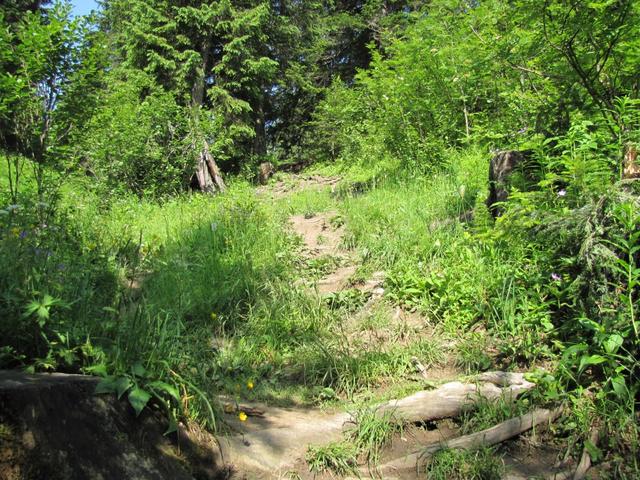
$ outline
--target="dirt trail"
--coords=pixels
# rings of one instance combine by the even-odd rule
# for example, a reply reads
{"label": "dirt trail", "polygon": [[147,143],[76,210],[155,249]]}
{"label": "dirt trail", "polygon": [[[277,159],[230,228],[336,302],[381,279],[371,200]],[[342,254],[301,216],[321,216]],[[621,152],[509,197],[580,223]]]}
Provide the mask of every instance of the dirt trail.
{"label": "dirt trail", "polygon": [[337,267],[318,281],[316,286],[318,293],[324,295],[338,292],[349,287],[349,281],[356,272],[358,267],[354,253],[343,249],[341,244],[344,233],[344,226],[337,225],[335,219],[340,218],[335,210],[318,214],[312,217],[308,217],[304,215],[297,215],[290,217],[290,223],[294,232],[302,238],[303,244],[303,257],[308,260],[324,257],[333,262]]}
{"label": "dirt trail", "polygon": [[[295,478],[324,478],[310,473],[303,458],[309,445],[326,443],[341,438],[342,425],[352,417],[346,413],[330,413],[318,409],[300,408],[277,408],[258,403],[245,404],[249,407],[263,411],[265,416],[251,417],[243,423],[235,417],[229,417],[229,424],[237,433],[220,440],[223,458],[235,466],[241,478],[289,478],[285,474],[295,471]],[[348,334],[357,338],[357,348],[362,348],[361,338],[367,338],[360,329],[360,323],[364,322],[375,308],[383,308],[379,305],[384,292],[385,272],[374,272],[369,279],[357,281],[355,275],[360,264],[357,253],[344,247],[343,242],[346,230],[339,213],[333,210],[310,215],[292,215],[289,220],[292,231],[301,238],[301,260],[307,267],[305,275],[311,275],[310,289],[324,298],[351,289],[358,290],[367,300],[359,310],[343,319]],[[402,331],[413,332],[424,330],[426,321],[418,315],[388,308],[385,314],[388,319],[387,327],[376,329],[376,335],[369,337],[368,345],[378,350],[382,344],[399,339],[390,332]],[[333,188],[340,179],[336,177],[295,176],[289,181],[281,181],[270,186],[258,188],[258,193],[278,198],[306,189]],[[417,429],[407,435],[413,442],[428,439],[444,438],[442,433],[433,433]],[[396,444],[392,452],[406,446],[407,438]],[[315,272],[309,265],[316,263],[323,266]]]}
{"label": "dirt trail", "polygon": [[[337,211],[331,210],[310,215],[293,215],[289,219],[292,231],[301,238],[302,277],[308,277],[308,287],[325,299],[352,290],[357,291],[366,299],[360,307],[345,314],[337,335],[341,335],[350,351],[356,352],[371,351],[381,352],[393,346],[410,345],[418,340],[437,341],[436,336],[425,318],[417,313],[409,312],[383,301],[385,272],[375,272],[364,280],[357,275],[361,263],[356,251],[345,248],[343,240],[346,233],[344,222]],[[310,472],[304,456],[310,445],[322,445],[345,438],[342,433],[345,422],[351,421],[350,413],[328,412],[311,408],[277,408],[262,404],[253,403],[246,406],[265,412],[263,417],[251,417],[243,423],[234,416],[228,422],[236,434],[220,439],[220,447],[225,461],[234,465],[239,478],[266,479],[276,478],[319,479],[336,478],[332,473],[315,474]],[[452,420],[446,419],[425,424],[410,424],[382,451],[381,462],[396,459],[423,446],[459,436],[458,427]],[[529,478],[530,474],[545,476],[549,471],[551,458],[556,452],[550,448],[539,459],[524,436],[519,440],[505,444],[506,478]],[[259,194],[278,199],[306,189],[334,188],[340,178],[297,175],[257,190]],[[413,358],[417,361],[415,378],[420,382],[454,380],[462,374],[455,366],[449,363],[421,366],[419,359]],[[424,478],[416,472],[404,472],[396,478]],[[359,478],[381,478],[374,466],[370,476],[362,474]]]}
{"label": "dirt trail", "polygon": [[342,178],[338,176],[330,176],[328,177],[319,175],[299,174],[294,174],[282,178],[269,185],[261,186],[256,189],[257,195],[268,195],[275,199],[283,198],[297,192],[305,190],[319,190],[329,188],[333,191]]}

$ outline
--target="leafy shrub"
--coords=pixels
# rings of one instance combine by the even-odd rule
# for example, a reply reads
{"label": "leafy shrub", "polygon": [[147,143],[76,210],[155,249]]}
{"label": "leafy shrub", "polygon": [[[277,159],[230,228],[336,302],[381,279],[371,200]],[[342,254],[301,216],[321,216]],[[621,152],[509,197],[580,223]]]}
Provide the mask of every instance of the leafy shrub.
{"label": "leafy shrub", "polygon": [[126,77],[113,82],[106,96],[105,103],[92,118],[82,141],[84,148],[83,156],[98,177],[100,187],[112,191],[130,191],[140,195],[145,194],[160,195],[182,191],[188,184],[195,162],[187,121],[189,113],[177,104],[171,94],[158,90],[143,73],[127,72]]}
{"label": "leafy shrub", "polygon": [[3,294],[0,300],[0,335],[4,340],[4,351],[0,361],[2,367],[34,363],[38,369],[76,371],[81,367],[89,365],[101,355],[93,349],[86,324],[97,324],[110,318],[109,309],[115,305],[117,282],[114,266],[102,252],[97,237],[87,237],[69,221],[68,212],[36,201],[25,194],[20,204],[10,205],[0,210],[0,288]]}

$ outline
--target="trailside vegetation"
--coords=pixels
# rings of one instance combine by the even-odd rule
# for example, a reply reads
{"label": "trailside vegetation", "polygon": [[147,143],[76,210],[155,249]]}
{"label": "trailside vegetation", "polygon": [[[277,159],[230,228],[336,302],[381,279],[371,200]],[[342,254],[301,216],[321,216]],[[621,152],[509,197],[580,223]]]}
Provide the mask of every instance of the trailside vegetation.
{"label": "trailside vegetation", "polygon": [[[106,0],[88,17],[73,17],[70,2],[8,1],[0,8],[0,367],[103,375],[102,391],[126,395],[138,414],[153,401],[162,406],[175,430],[179,418],[190,418],[215,431],[223,415],[219,394],[258,399],[290,398],[309,404],[351,399],[382,384],[401,385],[415,368],[415,358],[434,366],[450,356],[456,368],[468,374],[495,368],[527,370],[537,386],[525,399],[537,405],[564,404],[571,412],[556,432],[574,457],[584,451],[612,478],[635,478],[639,471],[640,333],[640,166],[640,3],[634,0],[368,0],[364,1]],[[385,305],[422,315],[442,342],[395,332],[381,350],[353,340],[341,324],[370,303],[357,289],[339,291],[319,300],[306,286],[340,265],[341,258],[300,256],[300,242],[287,225],[291,215],[313,216],[321,211],[345,232],[341,245],[358,261],[355,283],[383,271]],[[357,472],[357,456],[377,460],[390,435],[403,427],[373,416],[370,431],[352,430],[352,441],[311,448],[307,458],[313,471]],[[255,193],[258,165],[267,162],[278,172],[308,167],[318,175],[339,175],[331,190],[300,190],[268,200]],[[502,467],[488,448],[476,452],[440,451],[426,466],[429,478],[499,478]],[[486,205],[491,157],[503,150],[523,152],[506,186],[508,197],[495,211]],[[488,406],[464,421],[477,430],[505,420]],[[383,309],[368,316],[362,332],[388,327]],[[275,173],[285,186],[290,177]]]}

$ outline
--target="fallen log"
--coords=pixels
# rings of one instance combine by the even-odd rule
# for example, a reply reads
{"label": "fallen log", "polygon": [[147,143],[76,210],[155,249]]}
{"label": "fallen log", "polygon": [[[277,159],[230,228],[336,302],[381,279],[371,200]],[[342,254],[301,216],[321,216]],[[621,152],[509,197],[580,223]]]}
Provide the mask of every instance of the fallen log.
{"label": "fallen log", "polygon": [[494,401],[500,397],[514,399],[520,394],[534,387],[534,384],[525,380],[523,374],[499,372],[488,372],[472,379],[477,383],[450,382],[434,390],[422,391],[400,400],[394,400],[378,405],[377,412],[382,416],[391,411],[398,417],[408,422],[416,422],[433,420],[458,416],[463,411],[470,408],[481,398]]}
{"label": "fallen log", "polygon": [[495,426],[485,430],[428,446],[421,450],[382,465],[379,469],[382,474],[392,474],[416,469],[422,463],[439,451],[446,449],[474,450],[482,447],[495,445],[516,436],[541,424],[554,421],[560,416],[562,409],[558,408],[553,410],[539,409],[522,416],[510,419]]}
{"label": "fallen log", "polygon": [[[223,459],[240,470],[268,472],[274,473],[285,469],[298,459],[303,457],[309,445],[324,445],[342,438],[344,431],[354,419],[347,413],[327,415],[312,411],[295,411],[283,412],[278,423],[269,415],[274,409],[264,408],[264,428],[229,437],[219,438]],[[457,416],[466,409],[471,409],[480,398],[494,400],[502,397],[514,398],[521,393],[534,387],[534,384],[525,380],[522,374],[506,374],[502,372],[495,372],[475,378],[477,383],[450,382],[434,390],[419,392],[403,399],[386,402],[374,407],[378,415],[387,415],[390,411],[397,419],[408,422],[421,422]],[[502,389],[495,384],[503,385]]]}

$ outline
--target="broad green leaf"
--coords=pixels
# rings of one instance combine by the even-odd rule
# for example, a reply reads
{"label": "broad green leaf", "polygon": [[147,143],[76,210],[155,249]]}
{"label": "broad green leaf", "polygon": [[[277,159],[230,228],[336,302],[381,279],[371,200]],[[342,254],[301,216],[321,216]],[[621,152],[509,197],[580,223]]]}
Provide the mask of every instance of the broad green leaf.
{"label": "broad green leaf", "polygon": [[622,336],[618,334],[611,334],[603,343],[604,348],[607,354],[612,354],[616,353],[618,349],[622,346],[624,340]]}
{"label": "broad green leaf", "polygon": [[147,385],[148,387],[153,389],[159,392],[165,393],[177,402],[180,402],[180,396],[177,388],[171,385],[161,381],[155,381]]}
{"label": "broad green leaf", "polygon": [[594,444],[589,440],[586,440],[584,445],[591,458],[593,462],[597,462],[601,457],[602,459],[602,451]]}
{"label": "broad green leaf", "polygon": [[94,365],[84,368],[84,372],[102,377],[106,377],[108,374],[107,368],[105,364],[96,364],[98,365]]}
{"label": "broad green leaf", "polygon": [[137,363],[132,366],[132,372],[135,376],[143,378],[147,376],[147,372],[143,365],[141,363]]}
{"label": "broad green leaf", "polygon": [[579,343],[581,344],[576,344],[569,347],[563,352],[563,358],[566,359],[572,356],[572,355],[586,351],[588,347],[585,343]]}
{"label": "broad green leaf", "polygon": [[168,410],[169,423],[167,429],[164,433],[164,435],[168,435],[172,433],[177,431],[178,423],[175,413],[172,409]]}
{"label": "broad green leaf", "polygon": [[125,376],[121,376],[116,379],[115,383],[115,387],[118,399],[120,399],[124,393],[126,393],[133,385],[131,379]]}
{"label": "broad green leaf", "polygon": [[626,401],[629,399],[629,395],[630,393],[626,385],[626,382],[623,376],[617,375],[619,376],[613,377],[610,379],[612,386],[613,390],[619,399]]}
{"label": "broad green leaf", "polygon": [[152,396],[146,391],[136,386],[130,392],[128,396],[129,401],[135,411],[137,416],[139,415],[148,403]]}
{"label": "broad green leaf", "polygon": [[116,377],[112,376],[107,376],[100,381],[96,387],[95,392],[97,394],[107,394],[116,392]]}
{"label": "broad green leaf", "polygon": [[588,356],[583,356],[580,361],[579,370],[581,372],[588,366],[601,364],[606,362],[606,358],[600,355],[592,355]]}

